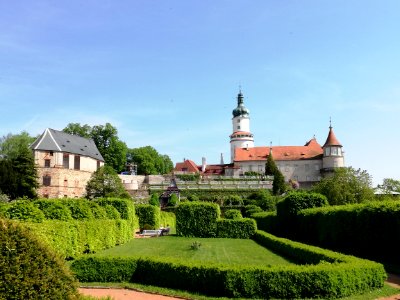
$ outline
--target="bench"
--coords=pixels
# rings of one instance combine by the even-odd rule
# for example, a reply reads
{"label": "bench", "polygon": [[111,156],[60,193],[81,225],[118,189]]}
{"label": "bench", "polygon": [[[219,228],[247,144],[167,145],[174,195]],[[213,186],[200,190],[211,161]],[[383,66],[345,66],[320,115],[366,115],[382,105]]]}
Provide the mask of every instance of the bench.
{"label": "bench", "polygon": [[139,235],[144,236],[157,237],[161,235],[161,230],[143,230],[141,234]]}

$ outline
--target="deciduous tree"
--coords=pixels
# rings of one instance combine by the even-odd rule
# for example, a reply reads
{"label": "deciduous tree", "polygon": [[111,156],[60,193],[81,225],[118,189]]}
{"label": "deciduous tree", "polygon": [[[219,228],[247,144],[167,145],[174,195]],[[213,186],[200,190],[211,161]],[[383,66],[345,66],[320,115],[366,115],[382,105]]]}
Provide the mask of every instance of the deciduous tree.
{"label": "deciduous tree", "polygon": [[351,167],[335,168],[333,175],[325,177],[313,187],[313,191],[320,193],[326,196],[330,205],[340,205],[354,203],[361,203],[373,199],[374,195],[372,187],[372,178],[365,170],[357,169]]}
{"label": "deciduous tree", "polygon": [[140,147],[141,148],[128,149],[127,159],[128,163],[133,163],[137,165],[137,173],[141,175],[166,174],[170,172],[173,168],[173,164],[171,160],[168,155],[161,155],[151,146]]}

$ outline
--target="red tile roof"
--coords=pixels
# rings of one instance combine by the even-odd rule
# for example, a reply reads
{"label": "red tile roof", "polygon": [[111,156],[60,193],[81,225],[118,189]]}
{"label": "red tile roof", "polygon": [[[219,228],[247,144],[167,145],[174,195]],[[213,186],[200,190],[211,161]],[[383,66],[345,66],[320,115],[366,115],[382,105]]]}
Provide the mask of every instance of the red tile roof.
{"label": "red tile roof", "polygon": [[[285,161],[296,160],[315,159],[320,158],[323,154],[323,149],[315,139],[312,139],[303,146],[272,146],[272,154],[275,161]],[[266,160],[268,155],[270,151],[270,147],[255,147],[251,148],[236,148],[234,162],[242,161],[253,161]]]}
{"label": "red tile roof", "polygon": [[186,160],[183,162],[176,163],[176,165],[174,169],[175,171],[179,171],[191,173],[198,173],[199,171],[199,169],[197,165],[191,160]]}
{"label": "red tile roof", "polygon": [[342,146],[341,144],[336,137],[333,131],[332,127],[330,127],[330,130],[326,141],[323,147],[328,146]]}

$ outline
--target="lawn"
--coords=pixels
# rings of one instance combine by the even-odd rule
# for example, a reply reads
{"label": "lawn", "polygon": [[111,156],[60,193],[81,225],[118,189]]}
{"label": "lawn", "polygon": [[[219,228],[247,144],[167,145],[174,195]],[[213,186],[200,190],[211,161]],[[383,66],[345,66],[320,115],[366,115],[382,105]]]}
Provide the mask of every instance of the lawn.
{"label": "lawn", "polygon": [[[286,259],[257,244],[257,243],[249,239],[204,238],[192,238],[172,236],[163,236],[165,237],[151,238],[135,239],[123,245],[102,251],[97,253],[96,256],[118,256],[122,257],[133,256],[166,257],[177,258],[187,260],[207,262],[214,262],[232,265],[254,265],[258,266],[263,265],[286,265],[294,263]],[[202,246],[197,250],[192,250],[190,246],[194,242],[200,242]]]}

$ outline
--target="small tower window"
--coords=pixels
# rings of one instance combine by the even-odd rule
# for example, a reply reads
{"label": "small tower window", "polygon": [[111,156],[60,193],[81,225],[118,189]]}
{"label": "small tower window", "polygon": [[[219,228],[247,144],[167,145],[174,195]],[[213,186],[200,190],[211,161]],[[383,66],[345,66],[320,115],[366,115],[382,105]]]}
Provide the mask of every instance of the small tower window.
{"label": "small tower window", "polygon": [[332,147],[331,150],[331,155],[333,155],[337,156],[338,154],[338,148],[334,147]]}
{"label": "small tower window", "polygon": [[51,160],[49,159],[45,159],[44,162],[44,167],[46,168],[50,168],[50,164]]}
{"label": "small tower window", "polygon": [[240,126],[237,126],[237,129],[240,129]]}

